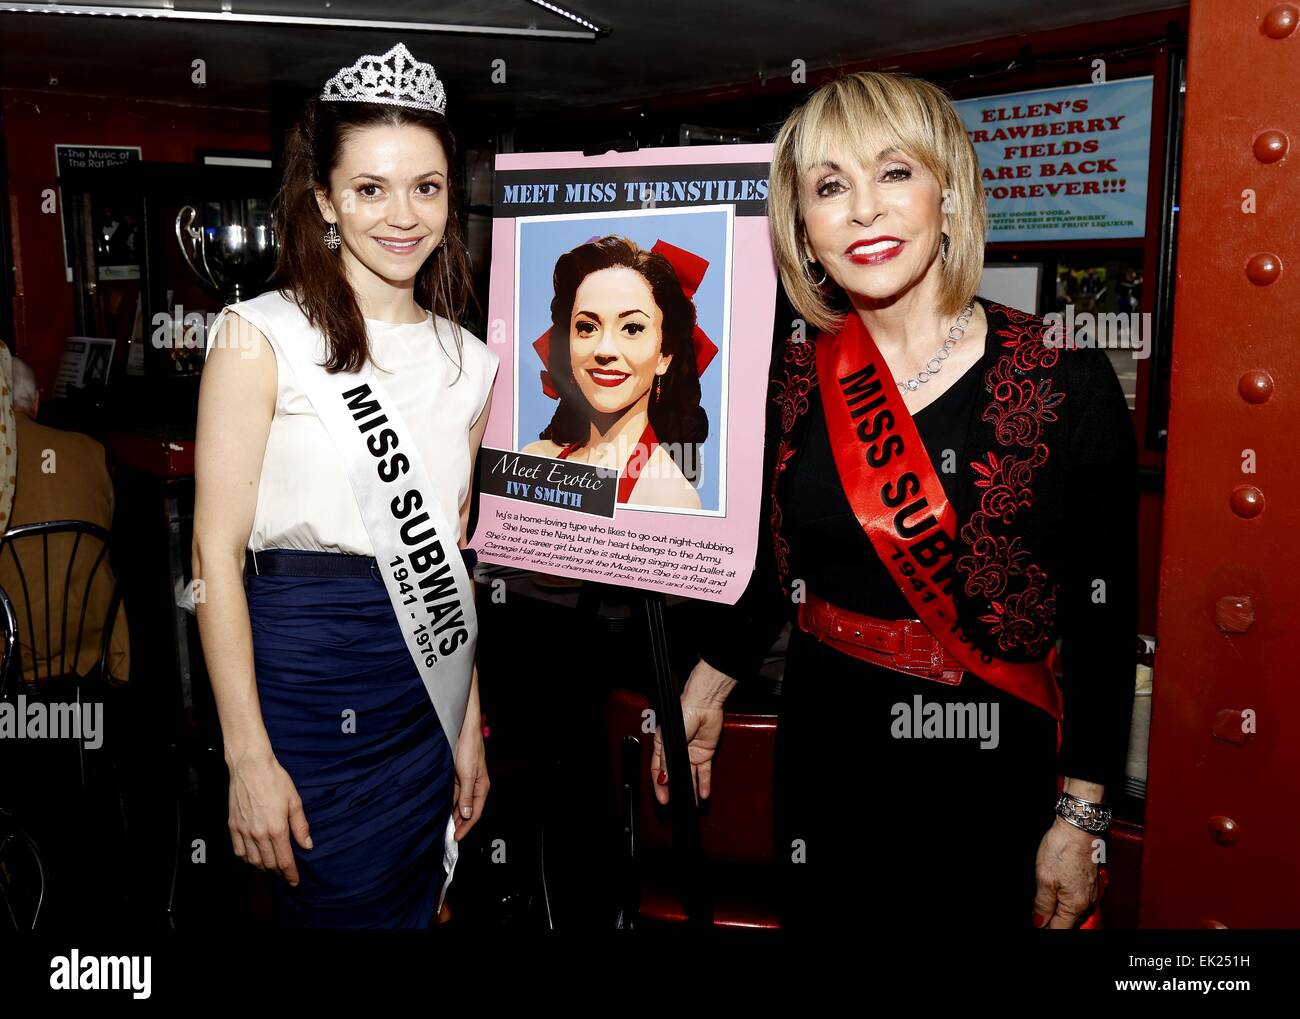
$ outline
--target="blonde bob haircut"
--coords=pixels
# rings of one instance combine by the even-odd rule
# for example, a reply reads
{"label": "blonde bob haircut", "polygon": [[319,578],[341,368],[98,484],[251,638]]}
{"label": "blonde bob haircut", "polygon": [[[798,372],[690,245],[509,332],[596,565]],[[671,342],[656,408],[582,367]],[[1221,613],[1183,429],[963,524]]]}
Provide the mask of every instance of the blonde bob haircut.
{"label": "blonde bob haircut", "polygon": [[775,138],[768,200],[770,229],[776,262],[788,297],[798,314],[821,331],[837,331],[849,306],[844,293],[830,280],[816,287],[803,267],[806,249],[800,198],[800,185],[807,171],[830,159],[833,151],[857,157],[865,166],[874,167],[877,154],[892,147],[922,164],[938,181],[949,223],[948,257],[941,267],[939,314],[955,315],[973,298],[981,279],[987,224],[986,205],[978,162],[964,125],[944,91],[929,83],[903,74],[860,72],[841,77],[817,89],[785,122]]}

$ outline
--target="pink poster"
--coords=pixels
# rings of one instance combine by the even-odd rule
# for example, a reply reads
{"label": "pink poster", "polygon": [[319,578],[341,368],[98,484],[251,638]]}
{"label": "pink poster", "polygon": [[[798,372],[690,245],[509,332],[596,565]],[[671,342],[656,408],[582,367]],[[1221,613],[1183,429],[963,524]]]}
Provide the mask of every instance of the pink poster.
{"label": "pink poster", "polygon": [[754,565],[758,533],[765,399],[776,286],[766,215],[769,144],[651,149],[589,157],[576,152],[501,155],[496,164],[488,341],[501,357],[490,420],[478,460],[481,502],[473,546],[484,562],[732,604],[745,588]]}

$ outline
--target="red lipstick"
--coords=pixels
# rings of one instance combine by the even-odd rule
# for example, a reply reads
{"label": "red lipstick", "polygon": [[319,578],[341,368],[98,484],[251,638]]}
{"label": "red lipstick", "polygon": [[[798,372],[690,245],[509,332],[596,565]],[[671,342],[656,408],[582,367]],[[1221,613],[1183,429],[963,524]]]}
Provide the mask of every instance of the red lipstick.
{"label": "red lipstick", "polygon": [[[897,256],[901,251],[905,243],[902,239],[892,236],[882,235],[854,242],[844,253],[855,265],[876,265],[881,264]],[[866,253],[863,249],[881,242],[898,242],[885,249]]]}
{"label": "red lipstick", "polygon": [[605,387],[614,387],[620,385],[632,376],[628,373],[605,369],[586,369],[589,375],[596,384]]}

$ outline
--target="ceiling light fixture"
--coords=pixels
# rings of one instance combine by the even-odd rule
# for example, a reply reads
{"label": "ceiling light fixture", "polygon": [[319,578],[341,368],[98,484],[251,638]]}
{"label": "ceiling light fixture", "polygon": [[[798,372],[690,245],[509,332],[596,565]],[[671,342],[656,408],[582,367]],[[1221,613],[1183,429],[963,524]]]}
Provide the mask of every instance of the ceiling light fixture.
{"label": "ceiling light fixture", "polygon": [[406,21],[398,21],[234,12],[228,0],[220,12],[175,9],[171,0],[163,0],[166,6],[157,8],[53,3],[42,5],[0,2],[0,13],[55,14],[133,18],[146,18],[177,21],[224,22],[323,27],[344,27],[396,31],[589,40],[608,34],[607,30],[578,15],[543,0],[528,0],[581,27],[574,29],[521,28]]}
{"label": "ceiling light fixture", "polygon": [[608,30],[599,27],[589,20],[571,11],[544,0],[528,0],[528,2],[547,10],[561,17],[574,22],[598,34],[608,34]]}

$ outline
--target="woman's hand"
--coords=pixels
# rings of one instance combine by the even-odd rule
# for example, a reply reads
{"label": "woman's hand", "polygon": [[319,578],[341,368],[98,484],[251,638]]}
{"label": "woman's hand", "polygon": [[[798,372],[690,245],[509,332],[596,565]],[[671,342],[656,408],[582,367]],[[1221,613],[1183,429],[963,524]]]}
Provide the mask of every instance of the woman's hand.
{"label": "woman's hand", "polygon": [[[735,680],[701,660],[693,670],[681,697],[684,728],[696,800],[707,799],[710,794],[712,760],[717,748],[723,726],[725,698],[735,686]],[[656,726],[650,773],[652,787],[659,803],[667,804],[670,797],[663,750],[661,727]]]}
{"label": "woman's hand", "polygon": [[1066,929],[1074,927],[1085,912],[1096,902],[1098,895],[1098,865],[1094,858],[1096,849],[1094,843],[1099,837],[1080,829],[1058,817],[1041,840],[1036,860],[1037,890],[1033,913],[1034,926]]}
{"label": "woman's hand", "polygon": [[454,838],[459,841],[469,832],[482,815],[490,783],[488,776],[481,719],[475,703],[473,711],[467,711],[458,739],[456,752],[453,809],[455,820]]}
{"label": "woman's hand", "polygon": [[261,870],[280,873],[291,886],[298,886],[299,877],[289,837],[290,832],[303,849],[311,850],[313,846],[301,800],[290,777],[267,746],[264,750],[229,759],[229,826],[235,855]]}

